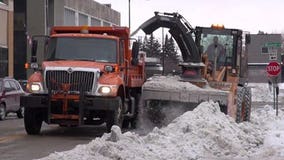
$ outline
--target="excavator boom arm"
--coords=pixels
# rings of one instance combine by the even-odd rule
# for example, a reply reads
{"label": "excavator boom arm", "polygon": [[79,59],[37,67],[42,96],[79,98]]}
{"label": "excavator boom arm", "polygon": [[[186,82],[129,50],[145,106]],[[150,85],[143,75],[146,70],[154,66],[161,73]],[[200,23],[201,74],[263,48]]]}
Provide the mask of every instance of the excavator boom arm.
{"label": "excavator boom arm", "polygon": [[142,24],[132,35],[137,33],[138,30],[141,29],[147,34],[151,34],[152,33],[157,29],[162,27],[169,28],[169,32],[173,37],[176,41],[181,51],[182,57],[184,62],[199,63],[201,62],[200,54],[192,36],[192,33],[194,33],[194,30],[190,25],[182,16],[177,13],[161,13],[155,12],[155,16],[151,18]]}

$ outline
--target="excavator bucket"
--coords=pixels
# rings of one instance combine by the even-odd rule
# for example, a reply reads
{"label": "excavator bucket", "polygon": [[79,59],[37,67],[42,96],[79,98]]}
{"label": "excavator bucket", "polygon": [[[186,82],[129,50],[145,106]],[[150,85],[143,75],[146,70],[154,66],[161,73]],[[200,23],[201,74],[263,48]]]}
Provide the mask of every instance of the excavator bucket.
{"label": "excavator bucket", "polygon": [[179,110],[179,113],[173,112],[177,114],[181,114],[186,111],[192,110],[199,104],[204,101],[213,101],[219,103],[221,111],[225,113],[231,113],[235,112],[233,105],[234,98],[233,94],[229,89],[227,90],[213,89],[215,88],[210,87],[209,83],[203,87],[203,88],[186,81],[183,81],[181,77],[177,76],[153,76],[146,81],[143,86],[142,91],[142,99],[144,107],[144,113],[151,121],[157,125],[162,125],[172,120],[179,115],[171,115],[172,119],[169,119],[168,114],[172,114],[167,111],[163,112],[163,110],[167,108],[171,110]]}

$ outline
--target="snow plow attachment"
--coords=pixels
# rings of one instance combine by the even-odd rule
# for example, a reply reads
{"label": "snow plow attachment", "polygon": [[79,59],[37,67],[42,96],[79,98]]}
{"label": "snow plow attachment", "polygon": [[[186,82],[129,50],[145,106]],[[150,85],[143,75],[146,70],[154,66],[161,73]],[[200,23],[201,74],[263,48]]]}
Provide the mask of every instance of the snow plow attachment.
{"label": "snow plow attachment", "polygon": [[213,101],[219,104],[221,111],[229,115],[233,118],[238,122],[246,121],[249,120],[250,110],[251,97],[249,88],[243,87],[238,87],[232,83],[220,82],[211,82],[202,87],[196,85],[189,82],[184,81],[178,76],[153,76],[145,82],[142,88],[143,114],[147,116],[151,122],[158,126],[166,124],[181,114],[187,111],[192,110],[198,105],[202,102],[207,101]]}

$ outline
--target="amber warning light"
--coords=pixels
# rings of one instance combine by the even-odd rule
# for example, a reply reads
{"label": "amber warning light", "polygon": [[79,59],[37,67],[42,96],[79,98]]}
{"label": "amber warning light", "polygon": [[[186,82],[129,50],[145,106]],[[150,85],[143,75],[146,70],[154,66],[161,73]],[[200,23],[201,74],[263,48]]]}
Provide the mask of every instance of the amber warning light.
{"label": "amber warning light", "polygon": [[211,28],[216,29],[224,29],[225,28],[223,24],[213,24],[212,23]]}
{"label": "amber warning light", "polygon": [[80,31],[81,33],[88,34],[89,33],[88,26],[82,26],[81,30]]}

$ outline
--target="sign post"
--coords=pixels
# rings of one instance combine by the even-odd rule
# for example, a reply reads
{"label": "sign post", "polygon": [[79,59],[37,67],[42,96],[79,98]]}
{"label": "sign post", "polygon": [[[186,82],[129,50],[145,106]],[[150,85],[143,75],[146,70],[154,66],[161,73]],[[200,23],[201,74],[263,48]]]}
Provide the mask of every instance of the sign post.
{"label": "sign post", "polygon": [[272,61],[267,65],[266,70],[271,84],[272,82],[273,88],[273,96],[274,104],[273,108],[276,109],[276,116],[278,116],[278,96],[279,92],[278,81],[278,77],[280,73],[281,69],[281,68],[280,64],[276,61]]}

